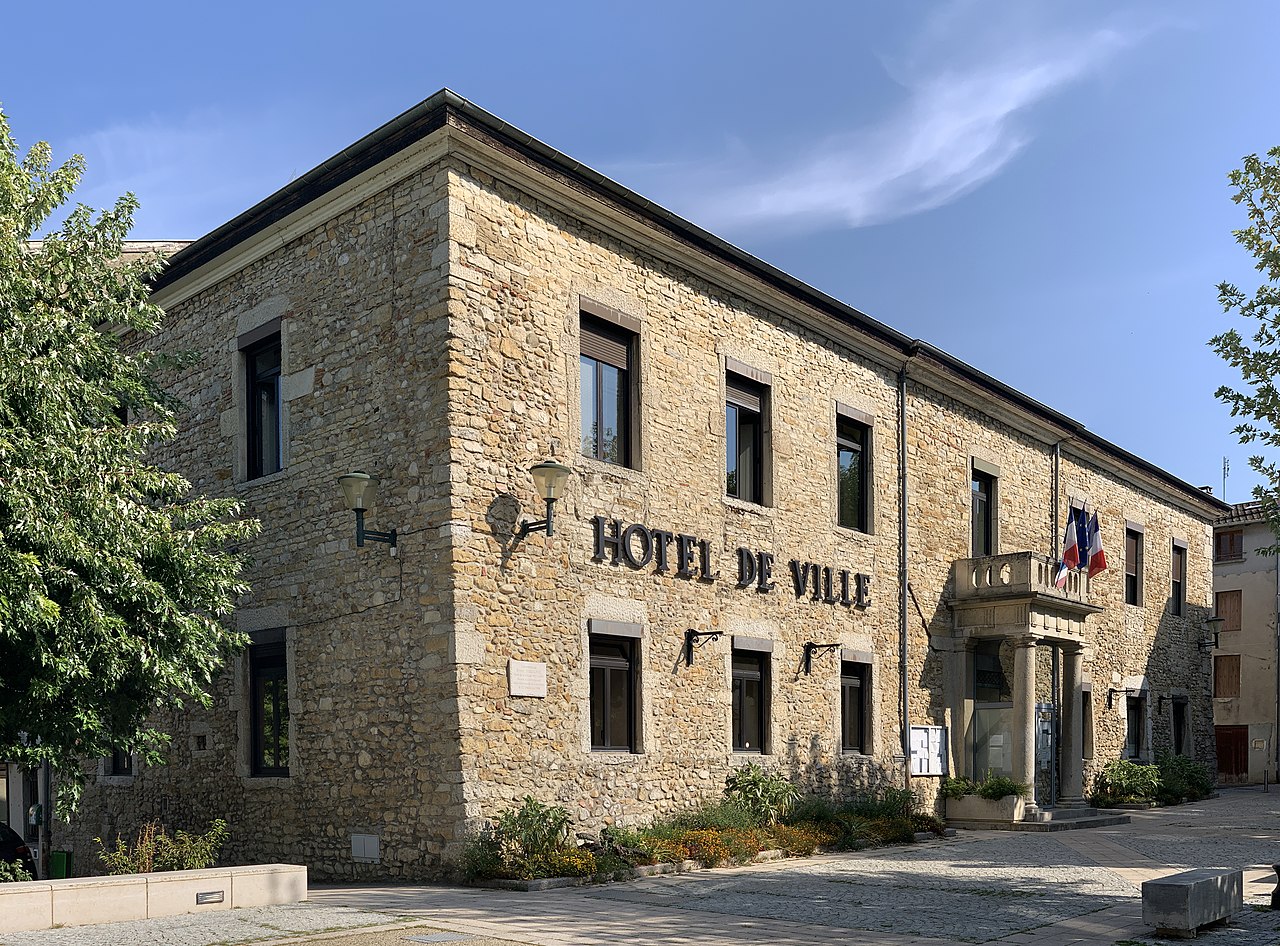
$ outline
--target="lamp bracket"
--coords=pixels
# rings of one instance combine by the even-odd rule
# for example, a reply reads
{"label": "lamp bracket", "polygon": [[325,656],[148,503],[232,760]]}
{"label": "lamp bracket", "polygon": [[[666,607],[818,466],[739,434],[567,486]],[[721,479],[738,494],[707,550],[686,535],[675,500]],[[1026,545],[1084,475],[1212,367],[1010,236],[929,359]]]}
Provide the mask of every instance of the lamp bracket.
{"label": "lamp bracket", "polygon": [[840,642],[826,643],[818,643],[811,641],[806,641],[803,648],[803,672],[807,675],[811,674],[812,666],[812,660],[815,654],[826,652],[833,652],[842,646]]}
{"label": "lamp bracket", "polygon": [[686,666],[691,666],[693,662],[694,647],[702,645],[698,641],[713,642],[722,636],[723,632],[718,630],[708,631],[700,631],[690,628],[685,631],[684,638],[684,657]]}
{"label": "lamp bracket", "polygon": [[556,500],[552,499],[546,499],[546,518],[539,520],[525,520],[521,522],[518,529],[514,534],[514,539],[518,541],[535,532],[545,532],[547,536],[552,536],[554,527],[553,507]]}
{"label": "lamp bracket", "polygon": [[365,510],[361,509],[354,510],[356,517],[356,541],[357,547],[363,547],[366,540],[376,541],[389,544],[394,550],[397,546],[397,533],[395,529],[388,531],[378,531],[366,529],[364,525]]}

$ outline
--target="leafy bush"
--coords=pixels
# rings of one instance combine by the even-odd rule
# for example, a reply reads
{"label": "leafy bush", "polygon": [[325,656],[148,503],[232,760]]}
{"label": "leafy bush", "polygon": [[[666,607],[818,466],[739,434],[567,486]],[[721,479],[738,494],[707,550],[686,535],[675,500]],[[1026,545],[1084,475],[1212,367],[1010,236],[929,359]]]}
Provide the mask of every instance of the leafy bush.
{"label": "leafy bush", "polygon": [[1156,758],[1161,780],[1161,787],[1158,798],[1161,804],[1176,804],[1186,800],[1194,801],[1209,797],[1213,788],[1213,778],[1207,766],[1202,763],[1187,757],[1163,752]]}
{"label": "leafy bush", "polygon": [[877,793],[873,793],[859,797],[851,803],[851,811],[860,817],[873,820],[879,819],[908,818],[914,810],[916,800],[914,794],[907,789],[887,788]]}
{"label": "leafy bush", "polygon": [[737,804],[751,814],[757,825],[765,826],[774,824],[785,811],[799,796],[799,790],[784,776],[775,772],[769,772],[757,763],[748,763],[726,777],[725,790],[726,799]]}
{"label": "leafy bush", "polygon": [[911,817],[912,822],[915,832],[926,832],[942,836],[945,830],[945,825],[939,818],[932,814],[918,813],[914,813]]}
{"label": "leafy bush", "polygon": [[33,879],[20,862],[16,861],[11,862],[0,860],[0,883],[30,881]]}
{"label": "leafy bush", "polygon": [[108,873],[113,875],[208,868],[214,864],[229,835],[227,823],[221,819],[215,819],[203,835],[194,835],[179,829],[171,838],[158,822],[149,822],[141,827],[132,846],[117,835],[114,850],[109,850],[100,838],[94,838],[100,848],[99,857]]}
{"label": "leafy bush", "polygon": [[977,793],[976,783],[968,777],[945,777],[940,789],[941,796],[946,799],[954,799]]}
{"label": "leafy bush", "polygon": [[459,866],[467,879],[491,878],[524,879],[552,876],[582,876],[595,873],[595,858],[591,851],[581,851],[569,843],[570,814],[564,807],[544,804],[527,795],[518,806],[502,814],[491,827],[467,838]]}
{"label": "leafy bush", "polygon": [[[699,808],[677,814],[665,823],[678,831],[693,830],[732,829],[746,830],[758,827],[759,823],[756,815],[731,798],[707,804]],[[653,827],[661,828],[663,823],[658,823]]]}
{"label": "leafy bush", "polygon": [[531,858],[556,852],[566,847],[571,820],[568,811],[564,807],[543,804],[528,795],[523,798],[519,807],[510,810],[499,817],[494,827],[494,834],[502,846],[525,858]]}
{"label": "leafy bush", "polygon": [[776,825],[770,830],[777,848],[788,854],[798,856],[809,856],[819,847],[831,846],[839,835],[837,828],[835,832],[831,827],[812,823],[802,823],[794,825]]}
{"label": "leafy bush", "polygon": [[1159,797],[1162,787],[1160,771],[1156,766],[1138,763],[1128,760],[1114,760],[1107,763],[1095,778],[1091,800],[1093,806],[1102,807],[1123,803],[1151,801]]}
{"label": "leafy bush", "polygon": [[990,800],[996,800],[1012,795],[1025,798],[1030,797],[1031,791],[1030,786],[1005,776],[988,773],[978,782],[964,776],[945,779],[941,788],[942,797],[951,799],[974,795]]}

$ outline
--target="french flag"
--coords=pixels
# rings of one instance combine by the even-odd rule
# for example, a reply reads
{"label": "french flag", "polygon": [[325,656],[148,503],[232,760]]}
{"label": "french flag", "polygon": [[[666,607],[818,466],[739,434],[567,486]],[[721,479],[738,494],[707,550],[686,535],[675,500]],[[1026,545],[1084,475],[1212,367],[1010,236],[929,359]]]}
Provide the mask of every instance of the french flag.
{"label": "french flag", "polygon": [[1087,549],[1087,563],[1088,569],[1087,573],[1090,578],[1107,568],[1106,556],[1102,544],[1099,522],[1095,511],[1089,522],[1087,531],[1089,538]]}
{"label": "french flag", "polygon": [[[1064,544],[1061,565],[1055,580],[1055,585],[1060,588],[1064,586],[1069,572],[1080,567],[1081,562],[1080,533],[1078,525],[1076,508],[1071,507],[1064,535]],[[1083,519],[1083,510],[1078,516]]]}

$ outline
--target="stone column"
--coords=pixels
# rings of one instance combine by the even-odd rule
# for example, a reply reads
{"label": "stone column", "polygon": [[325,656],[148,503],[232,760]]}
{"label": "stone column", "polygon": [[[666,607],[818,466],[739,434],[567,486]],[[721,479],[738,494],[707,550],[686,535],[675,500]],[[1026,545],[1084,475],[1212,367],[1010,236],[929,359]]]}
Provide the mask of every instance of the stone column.
{"label": "stone column", "polygon": [[1064,808],[1083,807],[1085,803],[1083,796],[1083,727],[1082,723],[1083,679],[1082,675],[1083,647],[1079,644],[1064,644],[1063,649],[1063,678],[1060,729],[1060,765],[1061,787],[1059,804]]}
{"label": "stone column", "polygon": [[1036,807],[1034,798],[1035,774],[1036,686],[1036,639],[1030,636],[1014,639],[1014,705],[1012,766],[1014,779],[1032,786],[1033,796],[1027,806],[1028,811],[1034,811]]}

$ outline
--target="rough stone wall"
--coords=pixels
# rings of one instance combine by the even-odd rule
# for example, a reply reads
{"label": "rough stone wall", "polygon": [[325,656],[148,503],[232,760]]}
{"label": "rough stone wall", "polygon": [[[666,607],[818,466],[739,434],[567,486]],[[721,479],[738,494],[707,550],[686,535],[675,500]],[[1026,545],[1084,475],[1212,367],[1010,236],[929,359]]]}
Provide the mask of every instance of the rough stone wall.
{"label": "rough stone wall", "polygon": [[[224,857],[231,862],[303,861],[317,878],[420,877],[432,873],[461,813],[454,675],[449,661],[450,621],[445,365],[444,234],[443,182],[433,169],[401,181],[171,309],[155,348],[198,352],[199,364],[165,380],[186,407],[177,440],[159,448],[158,461],[189,476],[196,493],[237,496],[263,529],[247,546],[251,587],[235,619],[241,629],[286,628],[291,708],[289,777],[250,777],[247,673],[243,656],[219,679],[210,710],[195,708],[164,721],[174,737],[166,766],[141,767],[133,777],[101,779],[89,786],[78,819],[54,841],[75,851],[78,871],[95,869],[93,837],[132,836],[140,823],[156,817],[171,828],[200,829],[216,816],[228,819],[232,835]],[[243,371],[236,336],[278,316],[282,321],[285,469],[244,482]],[[357,468],[378,474],[384,482],[368,528],[400,530],[397,558],[381,543],[355,548],[353,515],[344,508],[336,477]],[[381,865],[353,863],[351,833],[380,836]]]}

